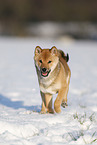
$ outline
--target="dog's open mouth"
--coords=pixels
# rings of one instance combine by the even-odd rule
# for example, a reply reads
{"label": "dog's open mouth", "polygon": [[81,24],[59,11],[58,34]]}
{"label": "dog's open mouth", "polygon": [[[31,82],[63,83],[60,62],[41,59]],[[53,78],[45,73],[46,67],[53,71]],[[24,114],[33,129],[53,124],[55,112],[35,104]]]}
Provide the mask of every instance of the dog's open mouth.
{"label": "dog's open mouth", "polygon": [[44,71],[46,72],[41,71],[41,75],[44,77],[47,77],[49,74],[51,70],[47,71]]}

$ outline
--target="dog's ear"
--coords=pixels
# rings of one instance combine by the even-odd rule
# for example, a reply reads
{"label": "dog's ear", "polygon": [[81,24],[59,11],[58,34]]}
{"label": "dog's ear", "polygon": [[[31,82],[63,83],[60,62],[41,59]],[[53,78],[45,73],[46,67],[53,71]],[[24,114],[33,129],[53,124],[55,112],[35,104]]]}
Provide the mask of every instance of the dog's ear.
{"label": "dog's ear", "polygon": [[54,45],[50,50],[50,51],[52,54],[53,55],[57,55],[58,53],[57,49]]}
{"label": "dog's ear", "polygon": [[41,47],[40,46],[36,46],[35,51],[35,55],[39,55],[42,51]]}

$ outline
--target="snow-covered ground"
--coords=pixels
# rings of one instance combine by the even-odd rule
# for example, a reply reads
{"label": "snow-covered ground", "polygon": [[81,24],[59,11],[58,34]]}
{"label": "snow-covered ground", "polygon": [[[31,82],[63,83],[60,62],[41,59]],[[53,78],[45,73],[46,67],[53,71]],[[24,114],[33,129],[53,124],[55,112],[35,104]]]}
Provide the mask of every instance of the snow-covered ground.
{"label": "snow-covered ground", "polygon": [[[53,145],[76,144],[97,144],[97,42],[79,41],[73,41],[66,39],[55,39],[25,38],[2,38],[1,36],[0,41],[0,145]],[[34,55],[34,49],[38,44],[43,48],[50,48],[54,45],[59,49],[65,50],[63,51],[70,54],[70,58],[69,65],[71,69],[71,79],[69,92],[68,97],[68,108],[62,108],[62,112],[59,114],[39,114],[41,107],[41,99],[39,91],[39,87],[33,59]],[[55,95],[53,101],[56,97]]]}

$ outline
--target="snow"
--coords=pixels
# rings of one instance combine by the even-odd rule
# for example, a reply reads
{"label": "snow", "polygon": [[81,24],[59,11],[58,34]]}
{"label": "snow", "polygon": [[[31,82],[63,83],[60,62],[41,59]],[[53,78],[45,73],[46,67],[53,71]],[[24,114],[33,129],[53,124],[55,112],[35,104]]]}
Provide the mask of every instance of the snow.
{"label": "snow", "polygon": [[[0,145],[49,145],[49,144],[53,145],[76,144],[97,144],[97,42],[89,41],[80,41],[60,39],[34,38],[8,38],[0,37]],[[39,86],[33,59],[34,55],[34,49],[38,44],[43,48],[50,48],[54,45],[59,49],[65,50],[63,51],[70,54],[70,59],[69,64],[71,71],[71,76],[70,87],[68,97],[68,108],[62,108],[62,112],[59,114],[40,114],[41,106],[41,98],[39,90]],[[53,101],[55,100],[56,96],[55,94]]]}

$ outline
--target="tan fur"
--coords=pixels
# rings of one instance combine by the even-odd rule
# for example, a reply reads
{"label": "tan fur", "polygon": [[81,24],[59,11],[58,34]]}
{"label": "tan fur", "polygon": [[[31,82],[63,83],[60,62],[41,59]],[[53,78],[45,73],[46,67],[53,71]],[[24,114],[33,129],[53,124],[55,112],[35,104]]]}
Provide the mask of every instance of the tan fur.
{"label": "tan fur", "polygon": [[[66,57],[63,51],[59,50],[54,46],[50,49],[41,49],[38,45],[35,49],[35,57],[34,55],[35,64],[37,72],[40,89],[40,91],[42,99],[42,106],[41,113],[47,113],[45,112],[54,113],[54,110],[59,113],[61,112],[61,104],[63,107],[67,106],[67,96],[69,88],[70,79],[71,73],[68,65],[66,61]],[[58,93],[57,97],[54,103],[54,109],[53,111],[52,106],[52,95]],[[44,69],[45,67],[45,70],[42,70]],[[45,71],[45,74],[44,72]]]}

